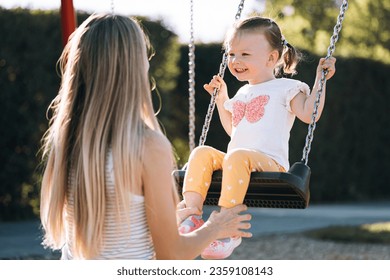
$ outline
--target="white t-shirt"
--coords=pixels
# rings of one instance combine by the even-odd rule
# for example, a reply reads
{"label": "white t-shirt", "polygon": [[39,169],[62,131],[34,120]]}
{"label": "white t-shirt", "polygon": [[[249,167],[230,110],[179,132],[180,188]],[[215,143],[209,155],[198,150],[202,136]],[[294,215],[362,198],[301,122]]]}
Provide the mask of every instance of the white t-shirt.
{"label": "white t-shirt", "polygon": [[292,113],[290,106],[290,101],[300,92],[310,95],[310,89],[308,85],[297,80],[281,78],[254,85],[246,85],[240,88],[234,97],[225,102],[224,107],[232,113],[232,129],[231,140],[228,146],[228,151],[239,148],[254,149],[266,154],[272,158],[287,170],[289,169],[288,151],[290,132],[296,116]]}

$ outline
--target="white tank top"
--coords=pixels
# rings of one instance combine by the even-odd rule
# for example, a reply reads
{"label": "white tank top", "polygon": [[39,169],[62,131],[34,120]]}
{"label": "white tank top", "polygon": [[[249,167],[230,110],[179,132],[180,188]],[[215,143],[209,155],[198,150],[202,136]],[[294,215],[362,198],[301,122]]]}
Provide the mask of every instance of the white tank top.
{"label": "white tank top", "polygon": [[[139,195],[132,195],[131,206],[131,223],[123,218],[118,223],[115,216],[116,206],[116,198],[114,184],[113,164],[112,159],[112,154],[110,151],[107,156],[106,165],[106,185],[107,189],[106,194],[107,204],[105,226],[103,240],[104,245],[100,253],[95,259],[155,259],[155,252],[151,236],[147,222],[145,210],[144,197]],[[73,259],[72,253],[70,249],[72,241],[69,234],[73,229],[73,206],[74,201],[72,188],[70,188],[68,195],[68,203],[66,211],[67,242],[62,249],[62,254],[61,259]],[[72,178],[69,179],[72,182]],[[70,186],[74,185],[71,183]]]}

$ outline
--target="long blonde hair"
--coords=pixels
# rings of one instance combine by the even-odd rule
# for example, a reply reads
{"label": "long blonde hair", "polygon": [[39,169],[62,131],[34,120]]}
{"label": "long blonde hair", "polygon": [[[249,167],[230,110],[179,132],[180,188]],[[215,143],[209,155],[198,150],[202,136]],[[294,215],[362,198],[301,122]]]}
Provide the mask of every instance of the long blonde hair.
{"label": "long blonde hair", "polygon": [[75,258],[92,258],[98,254],[101,247],[106,207],[105,200],[105,160],[108,150],[112,148],[114,167],[115,189],[118,201],[118,212],[129,213],[130,192],[140,190],[144,134],[147,129],[161,131],[152,107],[148,74],[149,65],[147,57],[148,40],[137,22],[132,19],[116,15],[102,15],[94,14],[84,21],[72,35],[59,60],[62,78],[59,93],[49,108],[53,111],[48,130],[43,139],[43,158],[46,164],[42,182],[41,197],[41,220],[45,232],[44,245],[58,250],[66,243],[65,218],[70,177],[72,177],[74,198],[74,231],[69,233],[73,241],[71,250]]}

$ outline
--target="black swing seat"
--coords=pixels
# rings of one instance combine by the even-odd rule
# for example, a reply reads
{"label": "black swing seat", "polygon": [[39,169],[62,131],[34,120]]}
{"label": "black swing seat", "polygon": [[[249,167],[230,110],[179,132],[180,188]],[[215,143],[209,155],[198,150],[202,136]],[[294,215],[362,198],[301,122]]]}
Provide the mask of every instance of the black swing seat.
{"label": "black swing seat", "polygon": [[[295,162],[287,172],[252,172],[249,186],[243,203],[250,207],[275,208],[305,209],[308,206],[310,197],[309,184],[311,172],[310,167],[302,162]],[[222,175],[222,171],[215,171],[212,176],[212,180],[205,202],[206,205],[217,205],[221,190]],[[181,194],[185,170],[177,170],[172,173],[179,185],[179,191]]]}

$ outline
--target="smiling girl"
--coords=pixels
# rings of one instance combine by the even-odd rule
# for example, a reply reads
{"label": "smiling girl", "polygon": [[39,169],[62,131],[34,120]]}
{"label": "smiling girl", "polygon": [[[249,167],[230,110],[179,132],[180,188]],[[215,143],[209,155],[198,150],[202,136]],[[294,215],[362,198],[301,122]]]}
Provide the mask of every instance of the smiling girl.
{"label": "smiling girl", "polygon": [[[222,169],[223,173],[221,196],[218,204],[222,211],[242,203],[246,194],[252,171],[271,171],[284,172],[289,169],[288,151],[290,131],[296,117],[306,123],[310,123],[316,96],[310,93],[309,86],[301,81],[282,77],[296,73],[295,68],[301,58],[298,51],[286,41],[279,27],[272,19],[260,17],[251,17],[236,24],[226,37],[225,44],[228,55],[228,69],[238,80],[247,82],[236,94],[233,98],[229,99],[227,87],[222,78],[218,76],[214,76],[209,84],[204,85],[205,90],[211,95],[216,87],[219,91],[216,102],[221,122],[226,132],[231,137],[226,154],[209,146],[200,146],[193,150],[190,156],[183,187],[183,195],[185,204],[189,207],[196,207],[202,210],[204,201],[210,184],[213,171]],[[202,257],[206,259],[219,259],[228,257],[241,242],[241,238],[236,237],[213,241],[203,252]],[[330,78],[335,74],[335,58],[332,57],[326,60],[323,58],[319,61],[315,83],[312,92],[316,92],[323,69],[327,70],[326,80]],[[181,225],[179,229],[182,233],[192,232],[203,223],[201,216],[190,216]],[[316,121],[320,118],[324,106],[325,96],[325,89],[323,89]]]}

